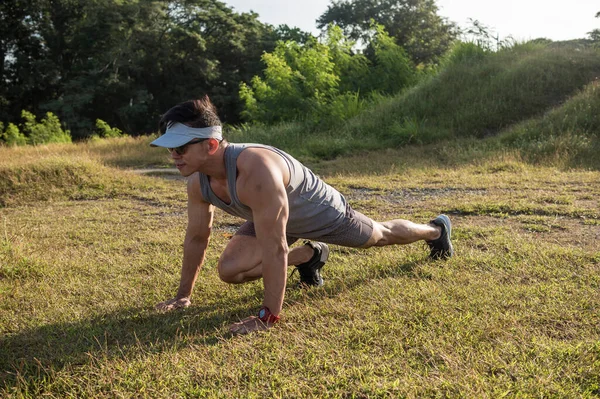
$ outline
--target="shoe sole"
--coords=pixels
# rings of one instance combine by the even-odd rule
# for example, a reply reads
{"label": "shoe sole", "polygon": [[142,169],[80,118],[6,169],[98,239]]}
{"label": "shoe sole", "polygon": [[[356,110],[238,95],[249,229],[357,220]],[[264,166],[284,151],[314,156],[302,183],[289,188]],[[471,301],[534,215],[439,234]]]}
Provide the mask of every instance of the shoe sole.
{"label": "shoe sole", "polygon": [[442,217],[447,221],[447,225],[446,223],[445,226],[447,229],[447,235],[450,246],[450,249],[448,258],[452,257],[454,254],[454,250],[453,245],[451,241],[452,224],[448,216],[446,215],[442,215]]}
{"label": "shoe sole", "polygon": [[[329,246],[324,243],[320,243],[323,244],[319,246],[320,250],[321,250],[321,254],[319,259],[320,265],[317,269],[320,271],[321,270],[328,259],[329,255]],[[314,286],[319,287],[320,287],[324,285],[324,280],[320,274],[319,272],[320,280],[317,285]]]}

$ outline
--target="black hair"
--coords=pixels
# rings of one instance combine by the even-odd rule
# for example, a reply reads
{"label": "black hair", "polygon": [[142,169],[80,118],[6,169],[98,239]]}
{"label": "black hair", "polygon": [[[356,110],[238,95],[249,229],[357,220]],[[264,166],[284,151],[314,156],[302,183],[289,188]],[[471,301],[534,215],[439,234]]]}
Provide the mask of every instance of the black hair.
{"label": "black hair", "polygon": [[169,109],[161,118],[159,125],[160,134],[164,134],[169,125],[176,122],[185,124],[191,127],[200,128],[215,126],[222,126],[216,109],[207,95],[199,99],[185,101]]}

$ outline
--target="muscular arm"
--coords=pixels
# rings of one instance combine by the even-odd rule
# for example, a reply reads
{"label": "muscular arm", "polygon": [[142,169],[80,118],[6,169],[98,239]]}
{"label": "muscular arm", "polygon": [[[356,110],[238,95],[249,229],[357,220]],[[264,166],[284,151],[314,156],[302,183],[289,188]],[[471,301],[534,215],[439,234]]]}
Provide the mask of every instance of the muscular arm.
{"label": "muscular arm", "polygon": [[188,306],[190,303],[189,299],[191,295],[200,268],[204,261],[212,226],[214,207],[204,201],[201,195],[198,174],[193,174],[188,181],[188,224],[184,241],[184,250],[179,289],[175,298],[161,303],[156,306],[160,310],[170,310],[175,308]]}
{"label": "muscular arm", "polygon": [[263,304],[276,316],[280,314],[283,302],[287,277],[287,259],[288,249],[286,237],[286,225],[288,218],[288,203],[285,182],[290,179],[287,167],[281,157],[267,150],[247,151],[239,159],[238,164],[240,175],[238,179],[238,196],[240,200],[252,209],[254,223],[258,242],[262,255],[262,267],[264,290],[264,299]]}

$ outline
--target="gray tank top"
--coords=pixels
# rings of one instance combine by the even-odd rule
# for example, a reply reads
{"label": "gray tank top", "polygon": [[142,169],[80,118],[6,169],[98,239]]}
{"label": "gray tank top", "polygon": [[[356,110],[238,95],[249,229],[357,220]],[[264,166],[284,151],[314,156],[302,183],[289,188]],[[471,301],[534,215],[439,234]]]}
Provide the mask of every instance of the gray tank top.
{"label": "gray tank top", "polygon": [[291,237],[316,238],[327,234],[335,230],[344,219],[346,210],[346,201],[342,194],[324,182],[311,171],[290,155],[274,147],[257,144],[229,144],[225,150],[224,158],[226,171],[227,184],[231,200],[230,204],[225,203],[213,192],[207,175],[200,173],[201,192],[204,200],[232,215],[237,216],[249,221],[253,220],[252,210],[238,199],[236,188],[237,168],[237,158],[242,151],[248,148],[262,148],[270,150],[280,155],[287,163],[290,174],[290,181],[286,188],[289,206],[289,213],[286,232]]}

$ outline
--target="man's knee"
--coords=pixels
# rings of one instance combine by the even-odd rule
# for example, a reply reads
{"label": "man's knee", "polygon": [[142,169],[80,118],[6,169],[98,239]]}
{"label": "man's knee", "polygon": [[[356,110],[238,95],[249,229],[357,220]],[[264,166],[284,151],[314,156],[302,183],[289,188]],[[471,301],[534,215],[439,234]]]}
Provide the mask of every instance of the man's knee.
{"label": "man's knee", "polygon": [[255,237],[234,236],[220,257],[217,268],[220,279],[225,282],[233,284],[239,284],[247,281],[254,280],[252,273],[248,274],[260,263],[260,253],[256,248]]}
{"label": "man's knee", "polygon": [[224,282],[234,284],[239,283],[237,276],[238,276],[237,268],[235,263],[235,259],[229,258],[224,253],[219,260],[217,268],[220,279]]}
{"label": "man's knee", "polygon": [[385,227],[380,224],[380,223],[373,221],[373,230],[371,236],[367,242],[360,248],[368,248],[374,246],[381,246],[386,245],[385,240],[385,236],[384,231]]}

